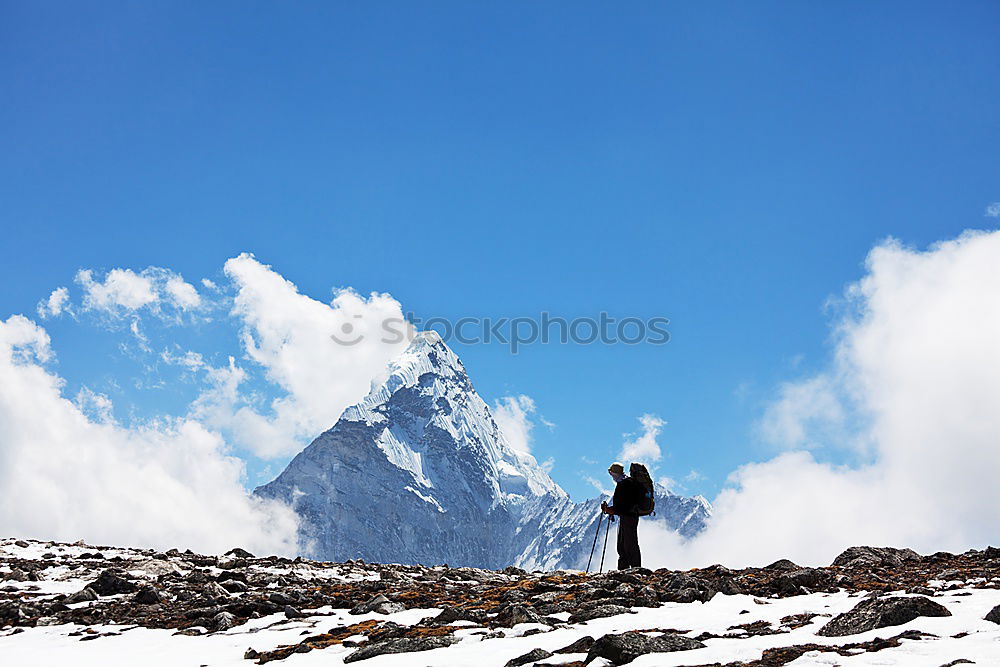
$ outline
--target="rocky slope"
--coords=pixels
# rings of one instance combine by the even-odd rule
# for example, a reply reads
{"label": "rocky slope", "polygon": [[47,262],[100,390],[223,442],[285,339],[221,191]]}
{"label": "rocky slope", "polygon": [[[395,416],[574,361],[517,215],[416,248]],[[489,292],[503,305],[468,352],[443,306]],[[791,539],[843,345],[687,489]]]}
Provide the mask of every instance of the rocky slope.
{"label": "rocky slope", "polygon": [[922,556],[905,549],[856,547],[843,552],[830,567],[804,568],[783,560],[762,568],[731,570],[719,565],[687,571],[633,569],[594,575],[563,571],[530,573],[512,567],[501,570],[258,558],[237,548],[222,556],[8,539],[0,541],[0,650],[5,664],[148,665],[350,664],[491,665],[654,665],[682,667],[763,667],[815,665],[995,665],[1000,636],[1000,549]]}
{"label": "rocky slope", "polygon": [[[497,568],[512,564],[529,568],[581,567],[586,561],[597,526],[599,499],[575,504],[529,454],[518,452],[507,443],[488,406],[475,390],[461,361],[434,332],[420,334],[360,403],[347,409],[335,425],[305,448],[274,481],[255,490],[257,494],[291,503],[301,518],[300,538],[307,555],[328,560],[360,559],[382,562],[464,565]],[[649,519],[689,537],[703,529],[711,508],[703,498],[685,498],[659,489],[656,518]]]}

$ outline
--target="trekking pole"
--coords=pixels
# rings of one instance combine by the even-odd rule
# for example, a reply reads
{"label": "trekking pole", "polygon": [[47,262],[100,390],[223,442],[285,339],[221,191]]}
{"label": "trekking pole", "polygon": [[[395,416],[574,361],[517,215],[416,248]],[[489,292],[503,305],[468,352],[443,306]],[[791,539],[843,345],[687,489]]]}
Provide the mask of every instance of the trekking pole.
{"label": "trekking pole", "polygon": [[599,516],[599,520],[597,525],[597,529],[589,558],[586,572],[589,574],[589,570],[593,557],[594,552],[596,548],[596,544],[599,538],[600,528],[604,518],[603,510]]}
{"label": "trekking pole", "polygon": [[608,535],[613,518],[610,514],[608,517],[608,521],[606,525],[605,539],[604,544],[602,551],[602,555],[600,569],[599,573],[603,573],[603,567],[606,551],[607,545]]}

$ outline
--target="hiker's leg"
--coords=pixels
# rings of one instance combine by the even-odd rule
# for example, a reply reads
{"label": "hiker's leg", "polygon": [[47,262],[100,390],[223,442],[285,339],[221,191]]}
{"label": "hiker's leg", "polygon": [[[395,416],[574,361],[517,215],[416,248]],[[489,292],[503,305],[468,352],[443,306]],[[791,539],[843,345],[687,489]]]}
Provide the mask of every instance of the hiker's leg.
{"label": "hiker's leg", "polygon": [[636,523],[634,531],[633,529],[634,545],[634,554],[632,562],[632,567],[641,567],[641,552],[638,539],[637,530],[639,522],[639,518],[636,518]]}
{"label": "hiker's leg", "polygon": [[617,551],[619,556],[618,563],[618,569],[626,569],[628,560],[628,549],[625,522],[626,517],[618,516],[617,545]]}
{"label": "hiker's leg", "polygon": [[624,516],[620,518],[619,530],[620,550],[619,569],[625,569],[636,566],[639,559],[637,537],[637,531],[638,517]]}

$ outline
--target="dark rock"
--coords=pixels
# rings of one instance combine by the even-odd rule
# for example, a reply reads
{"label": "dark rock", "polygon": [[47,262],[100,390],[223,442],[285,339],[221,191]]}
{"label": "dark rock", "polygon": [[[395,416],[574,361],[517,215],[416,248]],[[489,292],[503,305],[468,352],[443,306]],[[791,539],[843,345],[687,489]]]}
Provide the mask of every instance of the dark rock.
{"label": "dark rock", "polygon": [[355,615],[365,614],[374,612],[387,615],[399,612],[405,610],[405,606],[401,603],[391,601],[384,594],[380,594],[358,605],[351,609],[349,613]]}
{"label": "dark rock", "polygon": [[260,653],[255,650],[252,647],[247,649],[243,656],[245,660],[254,660],[260,657]]}
{"label": "dark rock", "polygon": [[132,598],[133,602],[146,605],[155,604],[162,602],[168,597],[165,594],[151,585],[147,585],[142,587]]}
{"label": "dark rock", "polygon": [[212,599],[225,599],[229,598],[229,592],[222,586],[215,582],[210,582],[204,586],[203,591],[204,595]]}
{"label": "dark rock", "polygon": [[482,623],[486,617],[485,612],[475,609],[466,609],[458,607],[449,606],[445,606],[439,614],[431,620],[434,625],[447,625],[459,621],[468,621],[476,623]]}
{"label": "dark rock", "polygon": [[227,630],[237,625],[236,617],[229,612],[223,611],[215,615],[212,619],[212,629],[215,631],[222,631]]}
{"label": "dark rock", "polygon": [[238,558],[249,559],[254,558],[254,555],[248,551],[238,547],[230,550],[225,553],[226,556],[233,556]]}
{"label": "dark rock", "polygon": [[29,545],[29,543],[23,540],[18,540],[14,542],[15,546],[22,548],[27,548]]}
{"label": "dark rock", "polygon": [[230,593],[237,593],[249,591],[249,585],[242,581],[233,579],[235,580],[227,580],[218,585]]}
{"label": "dark rock", "polygon": [[595,641],[593,637],[589,636],[583,636],[572,643],[554,652],[557,653],[563,654],[570,653],[588,653],[593,646]]}
{"label": "dark rock", "polygon": [[781,559],[764,567],[765,570],[794,570],[801,569],[799,565],[795,564],[793,561],[786,559]]}
{"label": "dark rock", "polygon": [[849,548],[836,557],[832,565],[849,568],[864,567],[898,567],[907,561],[920,560],[920,555],[910,549],[899,549],[888,547],[855,546]]}
{"label": "dark rock", "polygon": [[424,651],[447,647],[459,641],[457,637],[449,636],[429,636],[431,637],[401,638],[391,639],[364,646],[347,655],[344,659],[344,663],[354,662],[386,654],[405,653]]}
{"label": "dark rock", "polygon": [[138,587],[136,583],[125,578],[125,574],[123,570],[113,568],[103,570],[96,580],[89,585],[96,593],[102,596],[130,593],[136,591]]}
{"label": "dark rock", "polygon": [[300,618],[304,616],[304,614],[296,608],[290,605],[286,605],[283,610],[285,617],[291,619],[296,618]]}
{"label": "dark rock", "polygon": [[89,585],[83,589],[66,597],[63,602],[67,604],[73,604],[81,602],[98,600],[99,596]]}
{"label": "dark rock", "polygon": [[507,627],[509,628],[521,623],[544,623],[544,621],[532,608],[519,605],[508,605],[500,610],[497,614],[491,621],[491,625],[495,627]]}
{"label": "dark rock", "polygon": [[535,648],[529,652],[508,661],[504,667],[520,667],[529,663],[532,663],[552,656],[553,654],[546,650],[539,648]]}
{"label": "dark rock", "polygon": [[596,640],[588,653],[586,664],[598,657],[603,657],[618,665],[626,664],[643,655],[656,652],[670,652],[696,649],[706,647],[702,642],[679,635],[671,634],[666,634],[659,637],[652,637],[636,632],[628,632],[621,634],[607,634]]}
{"label": "dark rock", "polygon": [[1000,624],[1000,605],[996,605],[984,618],[984,620],[990,621],[996,624]]}
{"label": "dark rock", "polygon": [[627,613],[630,611],[627,607],[616,605],[601,605],[593,608],[575,613],[569,617],[568,622],[572,624],[585,622],[590,620]]}
{"label": "dark rock", "polygon": [[[278,605],[285,606],[299,602],[298,601],[279,591],[276,591],[269,594],[268,599],[271,602]],[[351,613],[368,613],[368,611],[364,611],[354,612],[352,609]]]}
{"label": "dark rock", "polygon": [[813,591],[818,589],[827,587],[831,581],[831,576],[826,570],[810,568],[803,568],[792,571],[788,571],[776,578],[773,585],[778,593],[786,595],[793,595],[801,593],[803,588]]}
{"label": "dark rock", "polygon": [[879,628],[905,624],[918,617],[924,616],[935,617],[951,616],[950,612],[943,606],[925,597],[916,596],[912,597],[871,597],[861,602],[849,611],[835,617],[816,633],[822,636],[832,637],[856,634]]}

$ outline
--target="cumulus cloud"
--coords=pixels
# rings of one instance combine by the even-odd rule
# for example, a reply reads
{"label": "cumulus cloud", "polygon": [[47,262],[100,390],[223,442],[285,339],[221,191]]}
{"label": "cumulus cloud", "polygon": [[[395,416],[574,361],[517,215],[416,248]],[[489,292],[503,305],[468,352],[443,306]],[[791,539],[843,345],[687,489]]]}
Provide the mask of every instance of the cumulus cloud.
{"label": "cumulus cloud", "polygon": [[68,288],[64,287],[59,287],[51,292],[50,297],[38,303],[37,310],[39,317],[46,318],[56,316],[69,311],[69,295]]}
{"label": "cumulus cloud", "polygon": [[225,272],[235,287],[232,313],[242,325],[241,339],[248,359],[262,368],[267,379],[285,393],[261,410],[243,400],[238,387],[246,378],[246,372],[232,359],[228,367],[216,369],[209,376],[211,387],[196,403],[194,414],[207,419],[208,423],[231,434],[237,443],[262,457],[277,457],[296,453],[307,441],[333,425],[345,408],[359,401],[371,388],[372,379],[382,373],[388,362],[404,350],[412,338],[412,327],[406,322],[400,304],[388,294],[373,293],[366,298],[350,290],[338,290],[329,304],[300,293],[294,284],[247,253],[226,261]]}
{"label": "cumulus cloud", "polygon": [[132,314],[144,308],[156,316],[167,318],[176,316],[173,311],[190,311],[203,307],[203,300],[196,288],[174,272],[160,267],[149,267],[138,273],[130,269],[114,268],[102,278],[95,278],[94,271],[85,268],[78,271],[75,279],[83,291],[83,306],[85,310],[120,316]]}
{"label": "cumulus cloud", "polygon": [[[995,480],[1000,464],[1000,409],[1000,232],[969,232],[920,252],[890,239],[876,246],[868,256],[864,278],[847,288],[829,369],[783,387],[762,421],[791,449],[770,460],[741,466],[730,478],[731,485],[714,502],[715,513],[707,532],[684,546],[651,530],[648,538],[663,561],[649,564],[681,566],[721,561],[730,565],[763,564],[783,556],[804,564],[828,564],[843,548],[855,544],[893,545],[928,552],[986,546],[1000,530],[1000,487]],[[804,448],[824,441],[845,414],[852,422],[839,446],[854,450],[856,463],[837,466],[823,459],[829,446]]]}
{"label": "cumulus cloud", "polygon": [[666,422],[652,414],[645,414],[640,417],[640,422],[642,426],[642,433],[633,440],[626,440],[619,454],[619,458],[625,465],[627,470],[629,462],[637,461],[647,463],[659,460],[661,456],[661,450],[657,438]]}
{"label": "cumulus cloud", "polygon": [[75,403],[62,396],[64,381],[43,365],[53,357],[46,330],[20,315],[0,322],[0,433],[4,433],[0,456],[0,525],[7,534],[46,539],[73,540],[162,548],[178,547],[218,553],[238,544],[259,553],[291,554],[296,551],[296,520],[289,507],[249,496],[242,487],[243,463],[228,454],[221,437],[191,419],[164,419],[126,429],[113,422],[108,398],[84,389]]}
{"label": "cumulus cloud", "polygon": [[531,453],[531,432],[534,426],[532,416],[536,410],[535,402],[528,396],[522,394],[517,396],[505,396],[495,402],[493,410],[494,419],[509,444],[517,451],[527,454]]}

